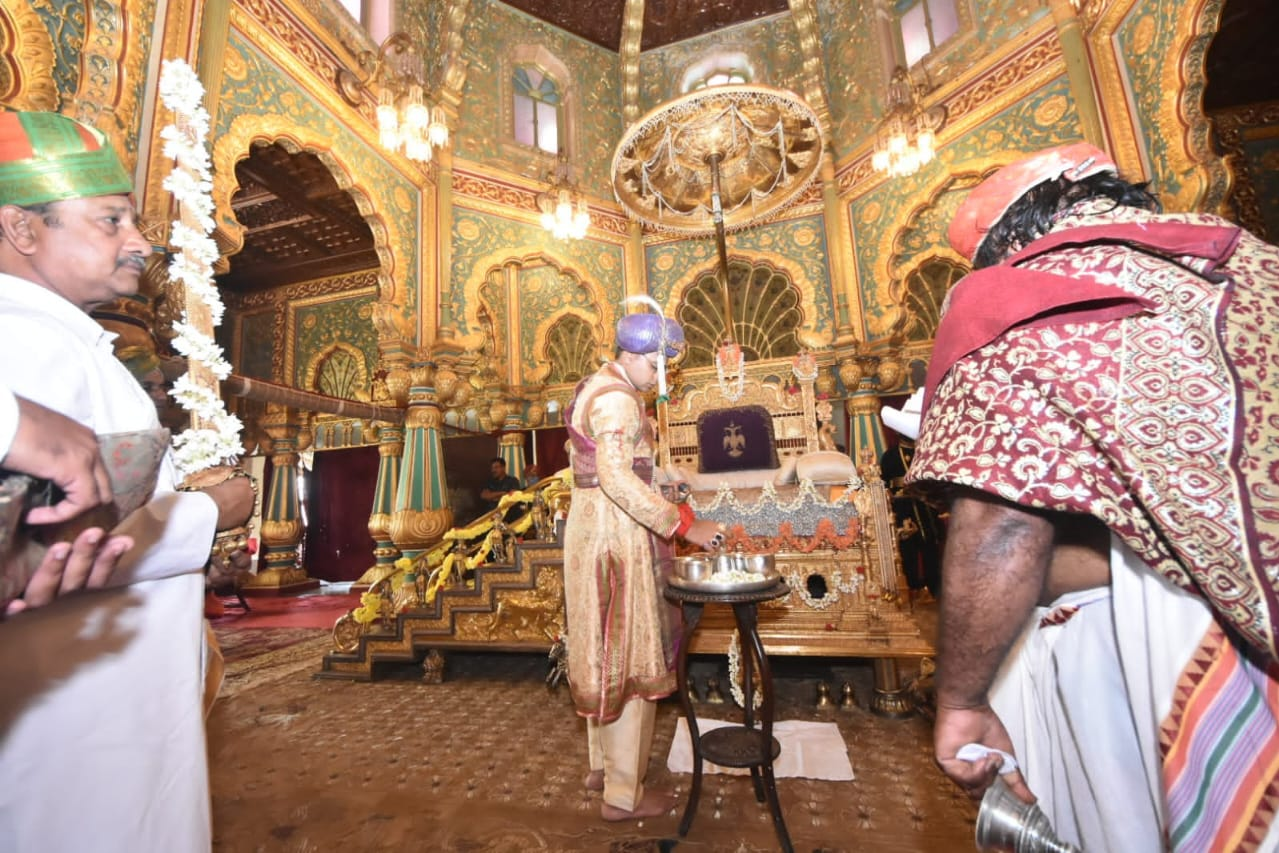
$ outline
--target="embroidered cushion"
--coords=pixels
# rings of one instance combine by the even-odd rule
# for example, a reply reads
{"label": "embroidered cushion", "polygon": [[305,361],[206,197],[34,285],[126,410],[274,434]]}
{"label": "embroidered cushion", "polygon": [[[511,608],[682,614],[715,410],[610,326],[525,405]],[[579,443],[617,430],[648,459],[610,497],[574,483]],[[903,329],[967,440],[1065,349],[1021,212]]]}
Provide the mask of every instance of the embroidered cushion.
{"label": "embroidered cushion", "polygon": [[778,468],[778,460],[775,448],[772,417],[763,406],[751,405],[703,412],[698,418],[697,429],[699,449],[699,472],[706,473]]}

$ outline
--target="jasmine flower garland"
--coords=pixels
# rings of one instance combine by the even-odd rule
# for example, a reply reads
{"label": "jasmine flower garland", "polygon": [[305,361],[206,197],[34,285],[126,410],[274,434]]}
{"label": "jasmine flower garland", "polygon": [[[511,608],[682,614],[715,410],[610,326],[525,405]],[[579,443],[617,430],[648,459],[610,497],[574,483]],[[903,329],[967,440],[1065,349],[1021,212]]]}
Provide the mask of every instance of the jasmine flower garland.
{"label": "jasmine flower garland", "polygon": [[[163,61],[159,89],[161,103],[173,113],[174,122],[161,130],[164,155],[175,161],[174,169],[161,185],[174,196],[179,215],[170,230],[170,243],[174,250],[168,270],[170,278],[183,286],[186,292],[207,306],[212,327],[221,323],[225,310],[213,278],[213,266],[220,254],[210,235],[214,229],[211,170],[206,141],[209,130],[209,115],[203,106],[204,88],[189,63],[179,59]],[[201,470],[234,461],[241,453],[240,433],[243,423],[226,409],[217,393],[189,372],[176,381],[171,394],[193,417],[194,426],[174,438],[176,465],[184,477]],[[184,310],[181,321],[175,323],[174,348],[218,379],[225,379],[231,370],[218,343]]]}

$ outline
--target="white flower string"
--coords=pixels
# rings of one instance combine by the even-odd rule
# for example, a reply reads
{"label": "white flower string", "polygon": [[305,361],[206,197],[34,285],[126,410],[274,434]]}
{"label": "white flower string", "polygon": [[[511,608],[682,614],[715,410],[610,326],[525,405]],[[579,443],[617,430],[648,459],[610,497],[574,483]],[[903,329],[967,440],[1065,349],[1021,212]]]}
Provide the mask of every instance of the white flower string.
{"label": "white flower string", "polygon": [[[738,630],[734,630],[730,640],[728,651],[729,675],[730,690],[734,700],[739,707],[745,707],[745,689],[742,683],[744,679],[741,669],[741,650]],[[755,683],[752,699],[753,708],[757,709],[761,707],[763,700],[761,684]]]}
{"label": "white flower string", "polygon": [[[159,89],[161,103],[173,113],[173,123],[161,129],[164,156],[174,159],[174,169],[161,185],[173,195],[179,213],[170,230],[170,245],[175,249],[168,268],[169,276],[208,308],[212,327],[220,324],[225,310],[213,279],[213,266],[220,254],[210,234],[214,230],[211,165],[206,143],[210,125],[208,111],[203,107],[204,88],[191,66],[181,59],[163,61]],[[228,412],[215,390],[201,383],[189,372],[176,380],[171,395],[195,417],[196,425],[174,437],[176,467],[183,476],[233,460],[241,454],[241,421]],[[222,350],[212,336],[198,327],[184,310],[182,320],[174,324],[176,334],[172,345],[192,363],[197,362],[218,379],[225,379],[231,370]]]}

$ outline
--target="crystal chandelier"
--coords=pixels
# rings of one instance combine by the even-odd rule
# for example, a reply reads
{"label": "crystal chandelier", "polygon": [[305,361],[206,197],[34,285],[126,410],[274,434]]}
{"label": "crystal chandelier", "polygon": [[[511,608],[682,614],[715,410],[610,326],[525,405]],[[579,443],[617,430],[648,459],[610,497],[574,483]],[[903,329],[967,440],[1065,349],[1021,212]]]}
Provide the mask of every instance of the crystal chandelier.
{"label": "crystal chandelier", "polygon": [[919,103],[919,92],[905,68],[898,66],[894,71],[888,90],[887,111],[877,131],[872,163],[874,169],[894,177],[911,175],[934,158],[936,133],[945,121],[945,108],[939,105],[926,110]]}
{"label": "crystal chandelier", "polygon": [[425,62],[412,38],[402,30],[387,36],[376,54],[366,51],[359,56],[360,65],[368,71],[368,76],[362,80],[345,67],[337,72],[338,92],[353,106],[360,106],[364,99],[364,92],[376,90],[378,103],[376,113],[380,144],[389,151],[402,151],[407,158],[424,163],[432,160],[434,149],[448,145],[449,132],[443,107],[430,102],[427,97]]}
{"label": "crystal chandelier", "polygon": [[590,224],[589,208],[577,187],[571,180],[567,155],[561,150],[558,155],[555,168],[546,174],[546,179],[550,185],[548,189],[537,196],[536,202],[541,214],[540,220],[543,227],[557,239],[580,239],[585,236]]}

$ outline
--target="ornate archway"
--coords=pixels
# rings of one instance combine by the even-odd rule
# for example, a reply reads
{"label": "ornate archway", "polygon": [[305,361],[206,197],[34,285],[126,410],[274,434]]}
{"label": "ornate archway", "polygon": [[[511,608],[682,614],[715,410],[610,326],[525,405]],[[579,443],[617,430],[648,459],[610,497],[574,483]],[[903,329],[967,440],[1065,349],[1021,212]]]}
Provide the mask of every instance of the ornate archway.
{"label": "ornate archway", "polygon": [[235,171],[235,163],[246,156],[255,142],[278,143],[292,153],[305,150],[316,155],[332,173],[339,187],[350,193],[372,233],[380,265],[377,296],[372,317],[382,347],[412,346],[415,342],[415,328],[411,318],[406,318],[401,308],[405,300],[402,286],[403,272],[412,266],[405,258],[416,239],[415,231],[404,226],[399,217],[382,215],[379,211],[392,211],[398,208],[393,199],[383,197],[392,191],[353,172],[342,152],[334,148],[333,140],[277,116],[243,115],[234,120],[229,131],[218,138],[213,150],[213,194],[217,227],[214,234],[224,259],[235,254],[243,245],[245,234],[231,207],[231,199],[238,187]]}

